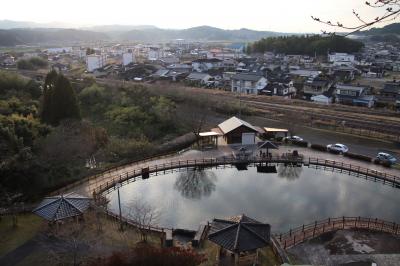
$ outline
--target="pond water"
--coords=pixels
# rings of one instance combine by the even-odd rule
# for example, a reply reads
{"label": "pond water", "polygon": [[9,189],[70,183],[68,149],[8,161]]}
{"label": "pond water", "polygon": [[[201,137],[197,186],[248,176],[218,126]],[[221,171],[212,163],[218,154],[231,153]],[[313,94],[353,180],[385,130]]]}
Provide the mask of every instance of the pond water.
{"label": "pond water", "polygon": [[[122,212],[124,216],[135,215],[137,207],[144,205],[151,208],[151,213],[155,215],[157,225],[166,227],[190,229],[196,230],[200,222],[223,217],[245,214],[260,221],[271,224],[273,232],[281,232],[297,226],[330,217],[351,216],[358,216],[384,219],[389,221],[400,222],[400,190],[383,184],[344,174],[305,167],[286,167],[278,164],[277,173],[258,173],[256,167],[250,167],[245,171],[239,171],[235,168],[212,169],[198,170],[186,170],[153,176],[146,180],[140,180],[126,185],[120,188]],[[110,201],[109,208],[118,214],[118,203],[117,190],[107,195]]]}

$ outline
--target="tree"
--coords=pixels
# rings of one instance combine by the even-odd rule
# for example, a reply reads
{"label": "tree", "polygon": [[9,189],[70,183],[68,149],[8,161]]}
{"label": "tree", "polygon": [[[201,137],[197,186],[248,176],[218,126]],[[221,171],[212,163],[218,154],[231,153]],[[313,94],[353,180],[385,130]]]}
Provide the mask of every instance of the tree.
{"label": "tree", "polygon": [[129,209],[127,217],[136,224],[137,229],[140,234],[142,242],[147,242],[147,236],[149,232],[149,227],[155,226],[157,222],[159,217],[159,213],[154,206],[148,203],[141,200],[136,199],[129,203]]}
{"label": "tree", "polygon": [[[329,20],[323,20],[317,17],[313,16],[312,15],[312,19],[320,23],[333,27],[339,28],[351,31],[348,34],[354,33],[367,28],[378,23],[386,22],[396,20],[400,14],[400,0],[375,0],[372,3],[367,1],[366,0],[365,5],[371,8],[377,9],[381,11],[382,15],[377,17],[373,19],[365,19],[355,10],[352,11],[353,14],[359,22],[357,25],[345,25],[338,21],[336,23]],[[328,32],[324,31],[322,32],[326,34]]]}
{"label": "tree", "polygon": [[58,125],[62,119],[81,119],[80,110],[75,93],[68,79],[61,74],[59,74],[53,69],[46,77],[44,87],[44,94],[42,104],[41,118],[42,122],[53,125]]}
{"label": "tree", "polygon": [[204,196],[205,197],[209,197],[216,188],[215,183],[217,179],[216,175],[211,171],[207,171],[203,169],[194,169],[189,171],[180,173],[175,182],[174,188],[180,192],[183,197],[190,199],[200,199]]}

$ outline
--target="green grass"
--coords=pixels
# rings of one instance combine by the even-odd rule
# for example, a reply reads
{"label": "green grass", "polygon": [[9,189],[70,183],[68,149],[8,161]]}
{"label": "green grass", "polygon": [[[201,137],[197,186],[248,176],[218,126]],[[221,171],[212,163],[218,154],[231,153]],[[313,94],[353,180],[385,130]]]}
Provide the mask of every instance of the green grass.
{"label": "green grass", "polygon": [[19,215],[17,221],[17,227],[15,228],[13,227],[12,218],[11,216],[2,217],[0,221],[0,257],[10,252],[16,248],[22,245],[34,237],[41,227],[43,220],[39,217],[33,214],[27,214],[25,215]]}

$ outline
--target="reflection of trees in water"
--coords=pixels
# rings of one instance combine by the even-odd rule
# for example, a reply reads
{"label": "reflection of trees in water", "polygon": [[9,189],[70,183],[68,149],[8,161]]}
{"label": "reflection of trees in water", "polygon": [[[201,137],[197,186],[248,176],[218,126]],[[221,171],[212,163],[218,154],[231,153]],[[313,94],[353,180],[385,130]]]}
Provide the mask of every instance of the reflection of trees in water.
{"label": "reflection of trees in water", "polygon": [[211,171],[207,171],[203,169],[195,169],[193,170],[189,170],[185,172],[180,173],[175,182],[174,188],[180,192],[183,197],[190,199],[200,199],[204,196],[205,197],[209,197],[215,189],[216,187],[215,183],[217,179],[215,173]]}
{"label": "reflection of trees in water", "polygon": [[300,177],[300,176],[302,172],[302,167],[298,167],[293,165],[287,164],[289,165],[279,164],[277,168],[277,172],[279,177],[288,179],[289,180],[294,180]]}

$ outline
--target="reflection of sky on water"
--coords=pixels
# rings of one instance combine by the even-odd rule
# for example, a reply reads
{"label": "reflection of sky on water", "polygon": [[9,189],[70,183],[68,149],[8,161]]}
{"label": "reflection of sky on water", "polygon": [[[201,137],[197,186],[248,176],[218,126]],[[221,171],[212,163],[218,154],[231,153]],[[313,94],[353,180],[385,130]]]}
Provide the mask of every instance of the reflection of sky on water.
{"label": "reflection of sky on water", "polygon": [[[299,225],[330,217],[351,216],[360,216],[385,219],[391,221],[400,222],[400,190],[387,186],[344,174],[328,172],[304,167],[296,179],[279,177],[278,174],[265,174],[257,173],[255,168],[251,167],[246,171],[238,171],[234,168],[206,170],[214,173],[216,177],[211,179],[215,185],[215,189],[208,195],[193,199],[182,196],[175,184],[182,173],[173,173],[150,177],[150,179],[134,182],[121,188],[121,200],[126,212],[128,203],[141,198],[157,207],[160,214],[159,225],[177,228],[197,229],[199,223],[217,217],[231,216],[244,213],[249,216],[271,224],[273,231],[283,231]],[[117,195],[116,191],[109,195],[111,208],[117,212]]]}

